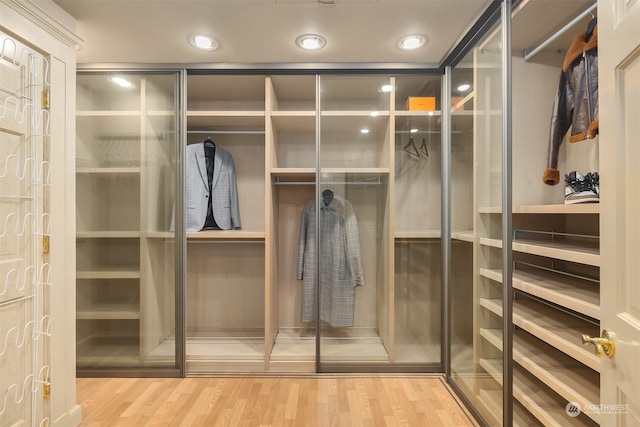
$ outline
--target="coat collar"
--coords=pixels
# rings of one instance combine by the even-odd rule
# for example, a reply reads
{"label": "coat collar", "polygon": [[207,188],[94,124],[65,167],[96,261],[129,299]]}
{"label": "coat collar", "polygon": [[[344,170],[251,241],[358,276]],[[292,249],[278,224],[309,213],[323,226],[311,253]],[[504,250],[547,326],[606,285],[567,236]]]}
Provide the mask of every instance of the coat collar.
{"label": "coat collar", "polygon": [[596,26],[593,31],[593,33],[589,39],[590,40],[586,40],[586,31],[583,32],[577,35],[574,39],[568,50],[563,63],[563,71],[567,71],[570,67],[573,62],[585,52],[595,48],[597,48],[598,32],[598,27]]}

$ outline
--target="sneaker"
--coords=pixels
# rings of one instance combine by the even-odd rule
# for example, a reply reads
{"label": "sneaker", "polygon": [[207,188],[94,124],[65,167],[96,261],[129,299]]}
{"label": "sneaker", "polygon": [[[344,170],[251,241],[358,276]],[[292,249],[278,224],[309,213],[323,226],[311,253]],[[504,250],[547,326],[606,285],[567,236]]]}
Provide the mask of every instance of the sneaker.
{"label": "sneaker", "polygon": [[597,172],[589,172],[585,177],[586,180],[590,181],[593,189],[597,196],[599,197],[599,173]]}
{"label": "sneaker", "polygon": [[[571,173],[565,176],[565,204],[590,203],[600,202],[595,189],[598,185],[594,186],[593,181],[593,174],[587,179],[577,171],[572,171]],[[600,180],[598,176],[596,180]]]}

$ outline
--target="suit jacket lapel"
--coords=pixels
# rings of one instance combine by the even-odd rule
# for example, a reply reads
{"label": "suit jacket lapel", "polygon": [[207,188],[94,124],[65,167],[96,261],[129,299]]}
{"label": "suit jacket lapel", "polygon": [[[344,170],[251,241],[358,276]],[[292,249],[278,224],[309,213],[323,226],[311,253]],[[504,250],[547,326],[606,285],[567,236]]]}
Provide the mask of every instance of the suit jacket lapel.
{"label": "suit jacket lapel", "polygon": [[196,161],[200,175],[203,181],[204,186],[208,191],[208,183],[206,163],[206,159],[204,149],[204,145],[201,145],[195,152]]}
{"label": "suit jacket lapel", "polygon": [[220,147],[216,147],[216,151],[214,159],[214,168],[212,182],[212,188],[215,188],[218,179],[221,171],[222,165],[222,151]]}

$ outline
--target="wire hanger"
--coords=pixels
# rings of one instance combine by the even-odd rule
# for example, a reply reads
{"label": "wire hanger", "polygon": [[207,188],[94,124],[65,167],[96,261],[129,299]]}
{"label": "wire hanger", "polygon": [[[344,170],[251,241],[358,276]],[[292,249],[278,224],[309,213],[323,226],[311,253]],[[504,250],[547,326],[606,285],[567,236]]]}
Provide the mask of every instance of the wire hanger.
{"label": "wire hanger", "polygon": [[426,138],[423,137],[422,139],[422,143],[419,149],[419,151],[425,155],[426,155],[427,159],[429,157],[429,153],[428,148],[426,141]]}
{"label": "wire hanger", "polygon": [[406,152],[413,157],[419,158],[420,154],[415,144],[412,136],[410,136],[408,144],[405,145],[402,149],[402,150]]}

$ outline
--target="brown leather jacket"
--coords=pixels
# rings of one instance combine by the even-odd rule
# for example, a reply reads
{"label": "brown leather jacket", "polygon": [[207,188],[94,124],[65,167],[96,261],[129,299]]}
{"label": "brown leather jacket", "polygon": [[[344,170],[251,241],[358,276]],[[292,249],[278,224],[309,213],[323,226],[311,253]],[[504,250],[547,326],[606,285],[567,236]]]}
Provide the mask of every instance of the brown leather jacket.
{"label": "brown leather jacket", "polygon": [[565,56],[556,94],[551,121],[547,168],[543,174],[544,184],[555,185],[560,181],[560,174],[558,168],[558,153],[564,137],[571,126],[571,133],[568,139],[571,143],[594,138],[598,132],[598,64],[597,45],[598,31],[597,25],[589,39],[585,31],[575,37]]}

